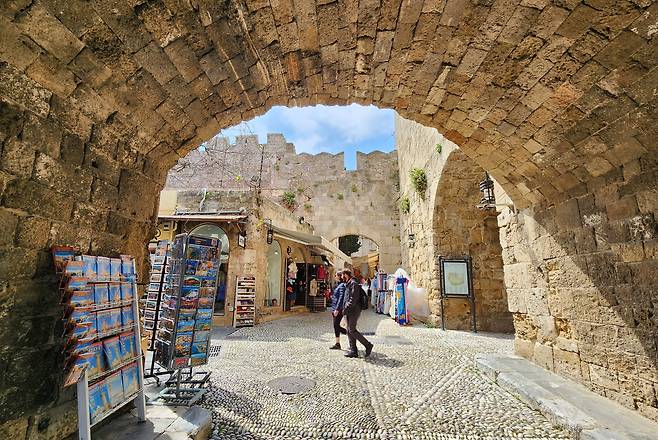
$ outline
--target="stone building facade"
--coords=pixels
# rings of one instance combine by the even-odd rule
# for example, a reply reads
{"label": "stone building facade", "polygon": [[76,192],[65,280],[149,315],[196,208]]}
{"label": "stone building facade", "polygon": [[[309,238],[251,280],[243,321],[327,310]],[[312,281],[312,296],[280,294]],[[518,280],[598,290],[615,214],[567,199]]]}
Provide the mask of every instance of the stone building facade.
{"label": "stone building facade", "polygon": [[262,194],[281,204],[283,193],[288,192],[294,195],[294,204],[290,207],[292,212],[314,226],[316,232],[331,241],[345,235],[361,235],[375,242],[378,246],[380,266],[387,271],[394,271],[400,264],[398,193],[397,152],[385,153],[376,151],[368,154],[357,152],[357,165],[355,170],[345,170],[343,153],[335,154],[322,153],[315,155],[303,153],[297,155],[294,144],[290,143],[280,134],[268,134],[266,144],[260,144],[256,136],[238,136],[232,145],[227,138],[218,136],[205,143],[205,149],[192,151],[171,169],[167,178],[166,189],[206,189],[210,192],[242,190],[249,191],[260,186]]}
{"label": "stone building facade", "polygon": [[496,179],[520,212],[508,212],[501,242],[508,299],[513,308],[518,352],[658,421],[658,315],[656,309],[658,286],[658,163],[656,152],[658,121],[656,50],[658,3],[650,1],[581,2],[568,0],[522,1],[353,1],[314,2],[225,0],[221,2],[17,0],[0,5],[0,229],[0,432],[7,438],[56,438],[76,421],[72,390],[63,389],[59,300],[49,252],[50,244],[74,244],[94,254],[130,253],[138,257],[142,276],[146,265],[146,244],[155,232],[158,197],[169,169],[182,157],[225,128],[264,113],[274,105],[369,104],[395,109],[401,116],[437,130]]}
{"label": "stone building facade", "polygon": [[[512,317],[508,311],[506,291],[503,284],[503,268],[502,251],[498,234],[497,212],[476,209],[481,197],[478,184],[484,177],[484,171],[452,143],[435,130],[397,116],[395,121],[396,145],[399,157],[400,190],[402,197],[409,200],[409,213],[401,213],[400,231],[403,267],[407,268],[414,283],[427,291],[430,315],[422,318],[440,325],[440,288],[439,257],[453,258],[470,257],[472,261],[478,328],[485,331],[512,332]],[[468,301],[453,298],[444,300],[445,327],[449,329],[471,329],[471,313]],[[424,193],[419,193],[414,189],[410,177],[410,171],[415,168],[426,170],[427,188]],[[506,196],[498,185],[498,200]],[[412,244],[409,240],[409,233],[416,237]]]}

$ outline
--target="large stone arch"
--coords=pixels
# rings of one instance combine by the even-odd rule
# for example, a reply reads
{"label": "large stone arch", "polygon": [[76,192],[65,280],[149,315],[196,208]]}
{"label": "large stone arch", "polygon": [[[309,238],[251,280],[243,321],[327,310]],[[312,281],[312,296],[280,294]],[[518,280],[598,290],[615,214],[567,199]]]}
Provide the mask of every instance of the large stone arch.
{"label": "large stone arch", "polygon": [[[498,212],[494,210],[480,210],[476,206],[480,201],[482,195],[477,184],[484,178],[484,170],[478,166],[459,149],[455,149],[450,152],[442,171],[436,189],[432,222],[432,232],[435,264],[439,257],[456,258],[467,256],[471,258],[473,270],[473,284],[476,300],[476,313],[479,330],[510,333],[513,329],[512,316],[508,310],[507,297],[504,286],[502,251],[497,220]],[[444,301],[445,327],[451,329],[469,329],[471,325],[470,307],[466,300],[448,299]],[[431,312],[436,315],[440,315],[435,298]],[[435,269],[438,278],[440,271]]]}
{"label": "large stone arch", "polygon": [[[519,353],[552,361],[539,361],[657,419],[655,400],[644,391],[658,383],[655,318],[657,209],[655,21],[658,10],[655,2],[601,2],[413,1],[331,2],[291,1],[72,1],[8,2],[0,10],[0,139],[2,143],[0,284],[2,314],[0,365],[3,371],[0,420],[37,423],[42,410],[72,397],[60,391],[60,344],[55,327],[60,312],[48,251],[49,244],[75,243],[87,252],[144,254],[144,244],[153,233],[157,199],[169,166],[222,128],[263,113],[273,105],[344,104],[354,102],[393,108],[406,117],[439,130],[480,166],[491,173],[523,212],[506,220],[506,284],[519,291],[530,288],[536,295],[519,305],[515,317]],[[538,260],[522,252],[524,246],[541,249]],[[641,391],[627,380],[630,371],[644,383]],[[559,339],[542,337],[551,322]],[[51,411],[67,411],[68,404]]]}

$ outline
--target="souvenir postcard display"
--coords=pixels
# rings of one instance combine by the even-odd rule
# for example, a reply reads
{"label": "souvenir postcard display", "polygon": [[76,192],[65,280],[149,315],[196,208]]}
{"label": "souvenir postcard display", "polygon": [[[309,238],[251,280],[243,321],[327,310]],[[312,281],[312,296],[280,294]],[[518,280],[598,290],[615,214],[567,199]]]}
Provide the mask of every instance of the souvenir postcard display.
{"label": "souvenir postcard display", "polygon": [[158,323],[156,342],[156,358],[159,364],[166,368],[177,369],[207,364],[214,300],[216,296],[219,260],[221,242],[215,238],[184,234],[176,235],[171,248],[170,275],[162,306],[162,316]]}
{"label": "souvenir postcard display", "polygon": [[81,438],[85,438],[91,426],[136,397],[142,389],[141,370],[141,352],[138,341],[139,331],[135,324],[136,299],[135,284],[135,267],[133,257],[124,255],[119,258],[110,258],[101,256],[81,255],[72,247],[56,246],[52,250],[56,272],[61,275],[60,289],[63,308],[64,333],[65,387],[77,383],[79,400],[89,396],[84,402],[79,402],[79,408],[84,408],[89,417],[79,416],[80,421],[88,420],[86,429],[79,429]]}
{"label": "souvenir postcard display", "polygon": [[162,308],[163,298],[166,292],[170,272],[169,249],[169,240],[160,240],[157,244],[155,251],[150,257],[151,265],[151,269],[149,281],[144,298],[140,302],[140,306],[142,313],[144,332],[144,336],[148,338],[149,342],[149,350],[155,350],[155,343],[156,329],[159,321],[162,316]]}

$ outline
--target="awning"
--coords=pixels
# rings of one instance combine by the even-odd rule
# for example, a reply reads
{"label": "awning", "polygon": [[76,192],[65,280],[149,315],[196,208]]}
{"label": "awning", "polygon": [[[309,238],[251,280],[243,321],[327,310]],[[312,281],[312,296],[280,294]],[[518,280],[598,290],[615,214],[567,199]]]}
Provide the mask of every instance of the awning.
{"label": "awning", "polygon": [[247,214],[221,213],[188,213],[186,214],[182,214],[162,215],[158,216],[158,220],[168,220],[201,221],[230,222],[233,222],[246,219],[248,216]]}
{"label": "awning", "polygon": [[351,264],[351,258],[345,254],[323,237],[312,234],[296,231],[284,229],[276,226],[271,226],[275,237],[279,237],[305,245],[310,247],[311,250],[322,255],[335,257],[348,263]]}

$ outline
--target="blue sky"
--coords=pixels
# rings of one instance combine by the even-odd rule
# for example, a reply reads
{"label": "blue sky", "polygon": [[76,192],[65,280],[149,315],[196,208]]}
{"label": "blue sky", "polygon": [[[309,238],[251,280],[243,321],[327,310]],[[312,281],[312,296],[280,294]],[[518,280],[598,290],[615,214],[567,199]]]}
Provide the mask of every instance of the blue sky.
{"label": "blue sky", "polygon": [[369,152],[376,150],[391,152],[395,147],[394,126],[394,111],[389,109],[379,109],[373,106],[364,106],[353,104],[348,106],[325,106],[301,107],[291,108],[276,106],[263,115],[228,129],[222,130],[219,135],[229,137],[232,143],[236,135],[257,134],[261,143],[265,143],[267,133],[283,133],[288,142],[295,143],[297,153],[304,152],[314,154],[322,152],[336,153],[345,151],[347,169],[354,169],[356,165],[356,151]]}

